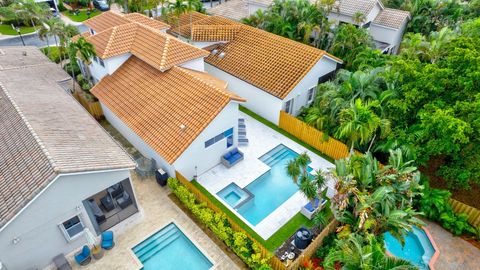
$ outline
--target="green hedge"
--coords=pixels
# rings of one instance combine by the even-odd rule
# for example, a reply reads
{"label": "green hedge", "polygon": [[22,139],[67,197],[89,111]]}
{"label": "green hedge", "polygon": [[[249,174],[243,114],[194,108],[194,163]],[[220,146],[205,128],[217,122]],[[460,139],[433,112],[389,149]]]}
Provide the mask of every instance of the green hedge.
{"label": "green hedge", "polygon": [[41,49],[42,52],[53,62],[58,63],[56,64],[60,63],[60,54],[59,47],[55,46],[49,46],[51,47],[46,47]]}
{"label": "green hedge", "polygon": [[204,203],[198,203],[195,198],[195,195],[191,192],[176,179],[170,178],[168,181],[168,185],[177,198],[198,218],[198,220],[204,224],[252,269],[272,269],[267,265],[271,257],[262,257],[261,250],[259,246],[243,232],[237,232],[233,230],[225,214],[216,212],[210,208]]}

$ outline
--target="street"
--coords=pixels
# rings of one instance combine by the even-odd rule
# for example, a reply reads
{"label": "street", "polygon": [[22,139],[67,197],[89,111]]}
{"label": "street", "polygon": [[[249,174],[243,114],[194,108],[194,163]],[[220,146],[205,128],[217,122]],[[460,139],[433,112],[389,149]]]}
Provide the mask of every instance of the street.
{"label": "street", "polygon": [[[48,45],[46,44],[55,45],[55,40],[52,36],[48,40],[48,44],[46,40],[42,41],[38,36],[37,34],[26,34],[28,35],[23,35],[23,39],[25,43],[26,46],[29,46],[44,47]],[[16,36],[11,38],[0,39],[0,46],[23,46],[20,36]],[[78,27],[80,33],[86,31],[87,31],[87,27],[82,24],[77,26],[77,29]]]}

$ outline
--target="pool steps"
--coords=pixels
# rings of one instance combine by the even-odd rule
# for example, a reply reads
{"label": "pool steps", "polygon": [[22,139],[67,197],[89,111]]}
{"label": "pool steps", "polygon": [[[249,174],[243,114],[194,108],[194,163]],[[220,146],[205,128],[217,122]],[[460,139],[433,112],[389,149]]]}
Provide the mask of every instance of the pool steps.
{"label": "pool steps", "polygon": [[147,261],[151,257],[160,251],[181,236],[180,232],[176,226],[172,224],[170,224],[159,232],[150,238],[150,242],[146,243],[143,243],[136,247],[134,251],[138,258],[142,261]]}
{"label": "pool steps", "polygon": [[287,148],[282,148],[281,150],[277,151],[272,155],[265,156],[259,159],[267,165],[271,167],[275,165],[277,163],[282,160],[282,158],[290,154],[290,150]]}

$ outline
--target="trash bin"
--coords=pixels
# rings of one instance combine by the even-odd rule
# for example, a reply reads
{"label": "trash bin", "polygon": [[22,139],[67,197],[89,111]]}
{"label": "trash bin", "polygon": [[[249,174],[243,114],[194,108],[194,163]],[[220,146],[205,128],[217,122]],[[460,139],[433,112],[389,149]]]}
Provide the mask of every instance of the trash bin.
{"label": "trash bin", "polygon": [[158,169],[155,173],[157,183],[161,186],[166,186],[168,177],[168,174],[162,169]]}

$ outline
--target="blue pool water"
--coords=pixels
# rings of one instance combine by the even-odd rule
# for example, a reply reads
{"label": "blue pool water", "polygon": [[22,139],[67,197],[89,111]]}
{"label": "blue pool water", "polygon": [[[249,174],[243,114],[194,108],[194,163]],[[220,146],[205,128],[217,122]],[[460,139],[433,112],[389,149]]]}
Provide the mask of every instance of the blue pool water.
{"label": "blue pool water", "polygon": [[218,196],[222,198],[232,207],[236,209],[238,207],[245,204],[245,203],[253,197],[249,192],[243,189],[242,189],[237,185],[235,183],[231,183],[223,189],[217,193]]}
{"label": "blue pool water", "polygon": [[[280,144],[259,159],[272,168],[243,189],[254,195],[250,202],[241,206],[237,210],[245,219],[255,226],[294,194],[298,191],[298,187],[286,173],[286,166],[289,161],[297,157],[298,154],[284,145]],[[220,196],[228,203],[229,198]]]}
{"label": "blue pool water", "polygon": [[152,270],[157,269],[168,270],[172,269],[185,270],[193,269],[198,270],[203,270],[210,269],[213,265],[183,233],[174,223],[171,223],[133,248],[133,251],[143,265],[143,270]]}
{"label": "blue pool water", "polygon": [[384,239],[386,248],[391,254],[395,256],[409,261],[423,270],[429,270],[428,264],[431,258],[434,254],[435,250],[430,241],[424,230],[414,227],[413,232],[409,232],[405,237],[405,245],[402,247],[401,243],[388,232],[384,234]]}

